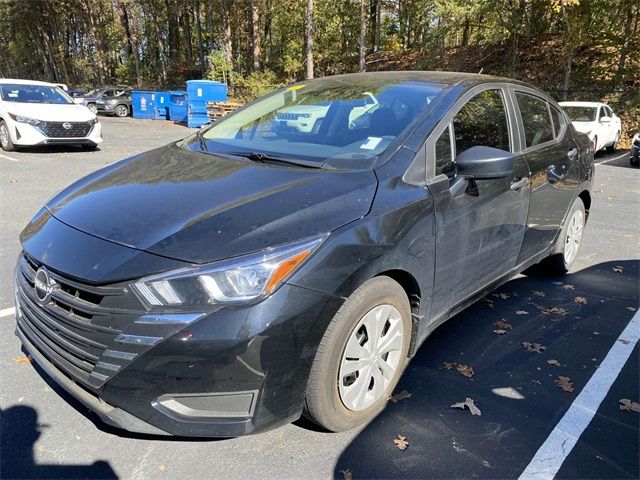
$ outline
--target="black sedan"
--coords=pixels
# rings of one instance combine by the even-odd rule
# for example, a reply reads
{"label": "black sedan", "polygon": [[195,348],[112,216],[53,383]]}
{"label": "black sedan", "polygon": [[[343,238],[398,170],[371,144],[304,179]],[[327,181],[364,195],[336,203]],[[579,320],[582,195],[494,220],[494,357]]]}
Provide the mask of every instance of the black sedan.
{"label": "black sedan", "polygon": [[632,143],[630,157],[630,163],[632,166],[639,167],[640,165],[640,131],[632,138]]}
{"label": "black sedan", "polygon": [[[127,159],[89,175],[56,195],[21,233],[22,250],[16,271],[17,334],[28,352],[51,377],[109,423],[136,432],[193,436],[234,436],[270,429],[305,415],[328,431],[348,430],[369,420],[383,409],[411,356],[440,324],[517,273],[532,267],[555,275],[567,272],[578,253],[591,203],[593,156],[587,136],[577,133],[555,101],[528,85],[502,78],[458,73],[390,72],[335,76],[296,84],[254,102],[184,140]],[[279,135],[274,119],[294,106],[297,115],[323,110],[319,129]],[[379,105],[367,105],[372,94]]]}

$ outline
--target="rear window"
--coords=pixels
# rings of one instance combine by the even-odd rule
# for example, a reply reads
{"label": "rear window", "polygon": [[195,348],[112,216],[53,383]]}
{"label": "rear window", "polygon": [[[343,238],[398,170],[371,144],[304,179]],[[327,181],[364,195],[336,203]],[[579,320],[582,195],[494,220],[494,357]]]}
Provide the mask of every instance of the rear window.
{"label": "rear window", "polygon": [[590,122],[595,121],[596,117],[597,107],[573,106],[563,106],[563,109],[572,121],[577,122]]}
{"label": "rear window", "polygon": [[517,91],[516,96],[524,128],[525,138],[527,147],[532,147],[553,140],[555,136],[547,102],[537,97],[523,93]]}

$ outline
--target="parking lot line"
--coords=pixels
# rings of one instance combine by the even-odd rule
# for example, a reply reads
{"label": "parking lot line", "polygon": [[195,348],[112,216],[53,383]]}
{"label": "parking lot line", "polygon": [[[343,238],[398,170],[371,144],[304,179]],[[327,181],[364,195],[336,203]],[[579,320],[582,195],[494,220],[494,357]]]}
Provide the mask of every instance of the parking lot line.
{"label": "parking lot line", "polygon": [[634,316],[613,345],[596,371],[538,451],[520,476],[518,480],[541,479],[553,479],[577,442],[579,438],[594,417],[601,403],[624,366],[636,345],[640,336],[640,310]]}
{"label": "parking lot line", "polygon": [[15,308],[13,307],[5,309],[1,310],[0,311],[0,318],[13,315],[15,312]]}
{"label": "parking lot line", "polygon": [[624,157],[629,155],[630,154],[628,151],[618,155],[615,157],[606,159],[599,162],[596,162],[596,164],[606,164],[620,159]]}
{"label": "parking lot line", "polygon": [[20,160],[1,154],[0,153],[0,158],[6,159],[14,162],[18,162]]}

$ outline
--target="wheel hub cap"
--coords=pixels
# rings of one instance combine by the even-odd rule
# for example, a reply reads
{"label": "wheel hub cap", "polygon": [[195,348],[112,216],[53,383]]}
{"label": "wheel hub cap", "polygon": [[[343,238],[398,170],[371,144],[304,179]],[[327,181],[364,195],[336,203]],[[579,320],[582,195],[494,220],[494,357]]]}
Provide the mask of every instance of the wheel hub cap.
{"label": "wheel hub cap", "polygon": [[584,215],[581,210],[577,210],[571,217],[568,225],[564,248],[564,257],[566,264],[570,264],[575,258],[579,249],[584,228]]}
{"label": "wheel hub cap", "polygon": [[0,128],[0,144],[4,147],[6,147],[8,143],[8,132],[6,126],[2,125]]}
{"label": "wheel hub cap", "polygon": [[387,303],[374,308],[364,315],[350,335],[343,353],[341,361],[338,381],[340,398],[347,409],[354,411],[364,410],[372,405],[384,395],[400,364],[404,340],[404,329],[401,315],[397,308]]}

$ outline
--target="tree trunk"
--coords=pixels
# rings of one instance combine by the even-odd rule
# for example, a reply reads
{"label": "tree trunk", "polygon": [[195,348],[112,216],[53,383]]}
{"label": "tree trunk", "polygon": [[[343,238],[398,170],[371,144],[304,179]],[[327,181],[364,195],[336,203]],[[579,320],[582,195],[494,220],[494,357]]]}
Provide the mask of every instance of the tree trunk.
{"label": "tree trunk", "polygon": [[251,36],[252,66],[253,70],[256,71],[260,70],[260,53],[261,49],[260,36],[259,2],[260,0],[251,0],[251,19],[250,26]]}
{"label": "tree trunk", "polygon": [[229,8],[230,6],[230,0],[223,0],[222,8],[223,26],[223,40],[225,56],[230,64],[233,65],[233,53],[232,34],[230,14]]}
{"label": "tree trunk", "polygon": [[179,28],[177,12],[177,5],[176,0],[166,0],[165,2],[167,13],[168,33],[167,39],[169,51],[169,56],[170,64],[175,68],[178,62],[180,50],[179,49]]}
{"label": "tree trunk", "polygon": [[570,83],[573,58],[573,42],[571,25],[565,3],[562,1],[561,6],[562,17],[565,24],[567,37],[566,50],[565,68],[562,95],[562,100],[566,101],[568,97]]}
{"label": "tree trunk", "polygon": [[313,79],[314,77],[313,43],[313,34],[314,30],[313,19],[314,0],[307,0],[307,6],[305,18],[306,23],[305,28],[306,46],[306,79]]}
{"label": "tree trunk", "polygon": [[628,54],[629,46],[632,37],[631,33],[633,22],[633,4],[634,0],[626,0],[625,13],[625,20],[622,44],[620,52],[620,57],[617,70],[615,77],[614,84],[618,88],[624,79],[625,67]]}
{"label": "tree trunk", "polygon": [[369,13],[369,33],[370,39],[368,53],[375,53],[378,49],[378,44],[379,38],[375,37],[379,36],[378,23],[377,25],[378,20],[379,0],[370,0]]}
{"label": "tree trunk", "polygon": [[204,55],[203,38],[202,25],[200,13],[201,11],[200,0],[196,0],[195,14],[196,22],[198,38],[198,48],[200,68],[200,74],[201,78],[205,78],[205,64]]}
{"label": "tree trunk", "polygon": [[360,0],[360,25],[359,48],[359,71],[364,73],[365,69],[366,43],[366,0]]}

